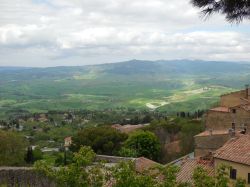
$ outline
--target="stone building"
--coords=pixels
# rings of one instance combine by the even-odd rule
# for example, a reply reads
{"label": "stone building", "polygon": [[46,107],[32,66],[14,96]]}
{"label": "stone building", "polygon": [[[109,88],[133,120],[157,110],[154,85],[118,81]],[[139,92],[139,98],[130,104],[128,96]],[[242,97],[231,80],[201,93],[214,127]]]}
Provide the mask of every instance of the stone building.
{"label": "stone building", "polygon": [[195,141],[195,157],[201,157],[216,150],[222,146],[228,141],[233,133],[244,133],[242,134],[250,133],[250,90],[248,86],[246,86],[246,89],[231,93],[227,94],[221,96],[220,102],[220,106],[211,109],[206,113],[205,118],[205,123],[206,131],[194,137]]}

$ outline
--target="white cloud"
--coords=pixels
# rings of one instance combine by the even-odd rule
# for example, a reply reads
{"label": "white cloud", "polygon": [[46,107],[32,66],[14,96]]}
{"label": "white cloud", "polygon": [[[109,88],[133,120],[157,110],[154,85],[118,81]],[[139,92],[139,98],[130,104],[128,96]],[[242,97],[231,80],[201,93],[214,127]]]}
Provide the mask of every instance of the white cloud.
{"label": "white cloud", "polygon": [[194,9],[187,0],[180,0],[176,1],[168,0],[83,0],[0,0],[0,52],[1,56],[0,65],[52,66],[59,65],[76,65],[96,63],[102,63],[112,61],[120,61],[134,58],[149,59],[169,59],[182,58],[220,60],[248,60],[250,56],[250,41],[247,36],[250,31],[247,22],[239,26],[231,26],[223,20],[222,16],[215,16],[206,21],[199,18],[199,10]]}

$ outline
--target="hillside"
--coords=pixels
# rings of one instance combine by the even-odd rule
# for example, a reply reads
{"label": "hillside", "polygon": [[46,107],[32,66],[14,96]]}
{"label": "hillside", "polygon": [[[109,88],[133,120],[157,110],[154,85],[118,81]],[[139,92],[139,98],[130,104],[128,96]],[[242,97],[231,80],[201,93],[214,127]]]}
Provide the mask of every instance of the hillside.
{"label": "hillside", "polygon": [[196,61],[183,60],[163,61],[145,61],[134,60],[125,62],[98,65],[75,67],[62,67],[40,68],[0,67],[0,115],[5,116],[13,113],[22,111],[37,112],[44,112],[48,110],[59,110],[82,109],[98,110],[121,107],[129,107],[138,109],[163,110],[170,112],[181,111],[179,110],[189,111],[206,108],[217,101],[220,94],[244,87],[250,77],[250,65],[230,62],[218,62]]}

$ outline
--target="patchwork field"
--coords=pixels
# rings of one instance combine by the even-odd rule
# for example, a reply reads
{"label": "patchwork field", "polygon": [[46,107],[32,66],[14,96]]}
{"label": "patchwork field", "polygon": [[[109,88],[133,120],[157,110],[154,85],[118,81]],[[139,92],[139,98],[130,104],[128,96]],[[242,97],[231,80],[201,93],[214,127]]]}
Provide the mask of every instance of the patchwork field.
{"label": "patchwork field", "polygon": [[244,88],[244,84],[248,83],[250,76],[250,69],[249,65],[226,62],[168,61],[158,61],[154,62],[142,61],[130,61],[121,63],[91,66],[75,67],[39,68],[0,68],[0,116],[5,117],[14,113],[31,112],[45,112],[49,110],[64,110],[83,109],[96,110],[113,109],[122,107],[149,110],[159,110],[171,113],[178,111],[192,111],[200,109],[205,109],[216,104],[220,95],[224,93],[231,92],[237,89]]}

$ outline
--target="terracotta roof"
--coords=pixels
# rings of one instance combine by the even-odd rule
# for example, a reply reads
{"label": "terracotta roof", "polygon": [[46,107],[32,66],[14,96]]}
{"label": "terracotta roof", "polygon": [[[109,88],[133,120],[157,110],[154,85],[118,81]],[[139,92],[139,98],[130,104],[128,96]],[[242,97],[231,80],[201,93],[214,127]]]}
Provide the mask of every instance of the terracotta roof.
{"label": "terracotta roof", "polygon": [[210,111],[222,112],[229,113],[230,111],[231,110],[227,107],[218,107],[210,109]]}
{"label": "terracotta roof", "polygon": [[250,165],[250,135],[240,135],[240,136],[230,139],[225,145],[217,150],[214,155],[215,158],[226,160],[243,164]]}
{"label": "terracotta roof", "polygon": [[[213,130],[212,133],[212,135],[224,135],[229,134],[229,131],[227,130]],[[206,131],[205,131],[195,136],[195,137],[200,136],[211,136],[211,132],[208,130]]]}
{"label": "terracotta roof", "polygon": [[137,172],[142,172],[146,170],[151,169],[156,166],[159,165],[160,165],[160,164],[144,157],[138,157],[140,158],[136,158],[135,161],[135,167]]}
{"label": "terracotta roof", "polygon": [[213,164],[212,165],[211,161],[204,161],[197,159],[188,159],[184,161],[183,162],[181,166],[180,165],[180,170],[177,174],[177,182],[186,183],[184,182],[192,183],[192,176],[195,169],[195,168],[200,167],[201,167],[207,171],[209,176],[213,176],[214,175],[214,171]]}

